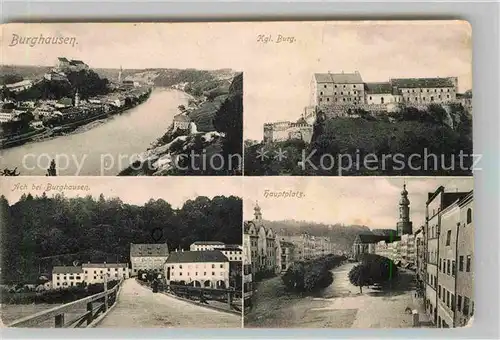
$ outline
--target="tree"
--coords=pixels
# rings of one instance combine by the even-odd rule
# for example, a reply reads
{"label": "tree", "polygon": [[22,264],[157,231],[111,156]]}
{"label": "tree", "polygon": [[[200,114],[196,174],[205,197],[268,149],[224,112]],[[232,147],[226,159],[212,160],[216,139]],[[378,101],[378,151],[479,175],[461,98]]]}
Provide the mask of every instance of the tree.
{"label": "tree", "polygon": [[47,172],[46,176],[57,176],[56,164],[54,159],[53,159],[50,164],[49,169],[48,167]]}
{"label": "tree", "polygon": [[371,283],[370,279],[369,275],[370,276],[369,272],[370,272],[368,265],[363,263],[357,265],[351,269],[348,275],[349,279],[349,280],[354,286],[358,286],[360,288],[360,292],[362,295],[362,288],[363,286],[367,286]]}

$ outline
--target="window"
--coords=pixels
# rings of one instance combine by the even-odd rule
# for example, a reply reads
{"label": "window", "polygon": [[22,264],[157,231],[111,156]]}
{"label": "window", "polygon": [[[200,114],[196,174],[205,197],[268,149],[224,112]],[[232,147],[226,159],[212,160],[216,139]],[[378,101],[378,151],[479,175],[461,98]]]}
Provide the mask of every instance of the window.
{"label": "window", "polygon": [[179,265],[179,269],[182,269],[182,265]]}
{"label": "window", "polygon": [[212,276],[215,276],[215,272],[212,272]]}
{"label": "window", "polygon": [[356,85],[353,85],[353,88],[356,88]]}
{"label": "window", "polygon": [[452,276],[455,276],[456,272],[456,262],[454,259],[452,262]]}
{"label": "window", "polygon": [[94,276],[94,280],[98,279],[96,278],[98,277]]}
{"label": "window", "polygon": [[343,92],[340,92],[341,95],[343,95]]}
{"label": "window", "polygon": [[320,92],[320,95],[323,95],[323,92]]}
{"label": "window", "polygon": [[452,293],[451,298],[451,310],[454,311],[455,311],[455,297]]}
{"label": "window", "polygon": [[215,264],[212,264],[212,268],[215,268]]}
{"label": "window", "polygon": [[457,310],[460,311],[461,311],[462,307],[462,296],[458,295],[457,298]]}
{"label": "window", "polygon": [[203,275],[206,276],[206,272],[204,272]]}
{"label": "window", "polygon": [[115,271],[118,271],[118,268],[115,268]]}
{"label": "window", "polygon": [[450,260],[447,260],[447,272],[446,272],[449,276],[450,274]]}
{"label": "window", "polygon": [[324,88],[327,88],[327,85],[324,85]]}
{"label": "window", "polygon": [[85,270],[85,274],[87,274],[87,270]]}
{"label": "window", "polygon": [[459,271],[463,271],[464,267],[464,256],[460,256],[459,259]]}
{"label": "window", "polygon": [[446,304],[449,308],[450,306],[450,295],[451,295],[449,291],[447,291],[446,302]]}
{"label": "window", "polygon": [[327,101],[330,101],[330,98],[327,98]]}
{"label": "window", "polygon": [[337,85],[333,86],[336,88],[337,88]]}
{"label": "window", "polygon": [[110,270],[110,268],[108,268],[108,273]]}
{"label": "window", "polygon": [[439,271],[442,271],[442,259],[440,259],[439,262]]}
{"label": "window", "polygon": [[474,303],[472,300],[471,305],[471,314],[469,315],[473,316],[474,314]]}
{"label": "window", "polygon": [[434,226],[432,226],[431,231],[431,235],[430,235],[432,239],[434,236]]}
{"label": "window", "polygon": [[220,264],[220,268],[223,268],[223,264]]}
{"label": "window", "polygon": [[443,271],[441,272],[446,273],[446,260],[443,259]]}
{"label": "window", "polygon": [[470,272],[471,270],[471,255],[468,255],[466,261],[466,272]]}
{"label": "window", "polygon": [[369,99],[372,100],[372,96],[370,96]]}
{"label": "window", "polygon": [[468,297],[464,297],[463,312],[463,314],[467,316],[468,314],[469,316],[469,299]]}
{"label": "window", "polygon": [[470,224],[472,221],[472,210],[470,207],[467,211],[467,224]]}
{"label": "window", "polygon": [[438,297],[441,298],[441,290],[442,288],[440,284],[439,286],[438,293]]}
{"label": "window", "polygon": [[182,272],[181,273],[180,271],[179,276],[182,276]]}
{"label": "window", "polygon": [[446,242],[446,246],[450,246],[451,236],[451,230],[449,230],[447,231]]}

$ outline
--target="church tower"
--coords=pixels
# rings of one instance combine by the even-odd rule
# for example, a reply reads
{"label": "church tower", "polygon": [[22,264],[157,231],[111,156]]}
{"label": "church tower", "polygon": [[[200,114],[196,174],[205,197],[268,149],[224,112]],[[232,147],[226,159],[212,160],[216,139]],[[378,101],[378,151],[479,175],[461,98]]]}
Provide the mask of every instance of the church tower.
{"label": "church tower", "polygon": [[412,223],[410,220],[410,207],[409,209],[410,202],[408,198],[408,192],[406,189],[406,184],[404,184],[403,189],[399,203],[399,220],[397,223],[397,235],[400,236],[407,234],[412,234]]}
{"label": "church tower", "polygon": [[120,68],[118,75],[118,83],[121,83],[122,81],[122,70],[123,72],[122,67],[121,65]]}
{"label": "church tower", "polygon": [[77,90],[74,97],[74,107],[78,107],[80,103],[80,99],[79,95],[78,90]]}
{"label": "church tower", "polygon": [[258,202],[256,202],[256,204],[254,208],[254,218],[255,222],[262,222],[262,215],[260,205],[259,207]]}

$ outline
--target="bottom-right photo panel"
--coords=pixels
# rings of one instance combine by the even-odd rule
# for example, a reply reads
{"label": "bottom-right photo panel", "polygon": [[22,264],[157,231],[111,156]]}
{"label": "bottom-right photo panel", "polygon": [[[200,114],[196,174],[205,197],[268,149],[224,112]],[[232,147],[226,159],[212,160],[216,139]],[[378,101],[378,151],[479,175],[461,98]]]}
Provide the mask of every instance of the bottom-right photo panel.
{"label": "bottom-right photo panel", "polygon": [[244,182],[243,214],[244,218],[243,253],[244,257],[244,328],[411,328],[415,327],[446,328],[470,326],[474,317],[474,238],[473,177],[323,177],[253,178],[245,177]]}

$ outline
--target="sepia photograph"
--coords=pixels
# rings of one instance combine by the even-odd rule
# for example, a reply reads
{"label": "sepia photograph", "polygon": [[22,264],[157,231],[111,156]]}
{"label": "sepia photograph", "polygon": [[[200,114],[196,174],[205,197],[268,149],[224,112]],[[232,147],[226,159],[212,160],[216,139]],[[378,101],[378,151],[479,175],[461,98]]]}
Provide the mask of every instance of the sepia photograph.
{"label": "sepia photograph", "polygon": [[138,178],[134,180],[118,177],[11,177],[3,179],[0,193],[1,255],[0,271],[1,289],[1,327],[49,328],[241,328],[243,303],[242,289],[243,271],[241,182],[238,177],[219,177],[208,184],[203,177],[166,178],[160,179]]}
{"label": "sepia photograph", "polygon": [[471,177],[418,177],[270,178],[245,178],[243,205],[244,229],[243,242],[244,266],[244,328],[448,328],[470,326],[474,318],[474,258],[473,181]]}
{"label": "sepia photograph", "polygon": [[241,71],[232,69],[231,61],[219,52],[221,43],[217,43],[207,51],[207,45],[220,34],[221,30],[203,32],[210,24],[162,24],[74,23],[70,24],[11,24],[2,26],[2,63],[0,70],[0,170],[3,175],[42,176],[48,173],[64,176],[94,176],[241,175],[242,163],[243,75]]}
{"label": "sepia photograph", "polygon": [[341,176],[470,176],[478,160],[472,151],[472,28],[466,21],[445,21],[359,21],[298,24],[309,35],[309,44],[303,52],[277,61],[273,69],[267,69],[267,91],[254,89],[255,75],[247,79],[248,96],[245,101],[244,131],[245,147],[245,176],[296,176],[300,175]]}

